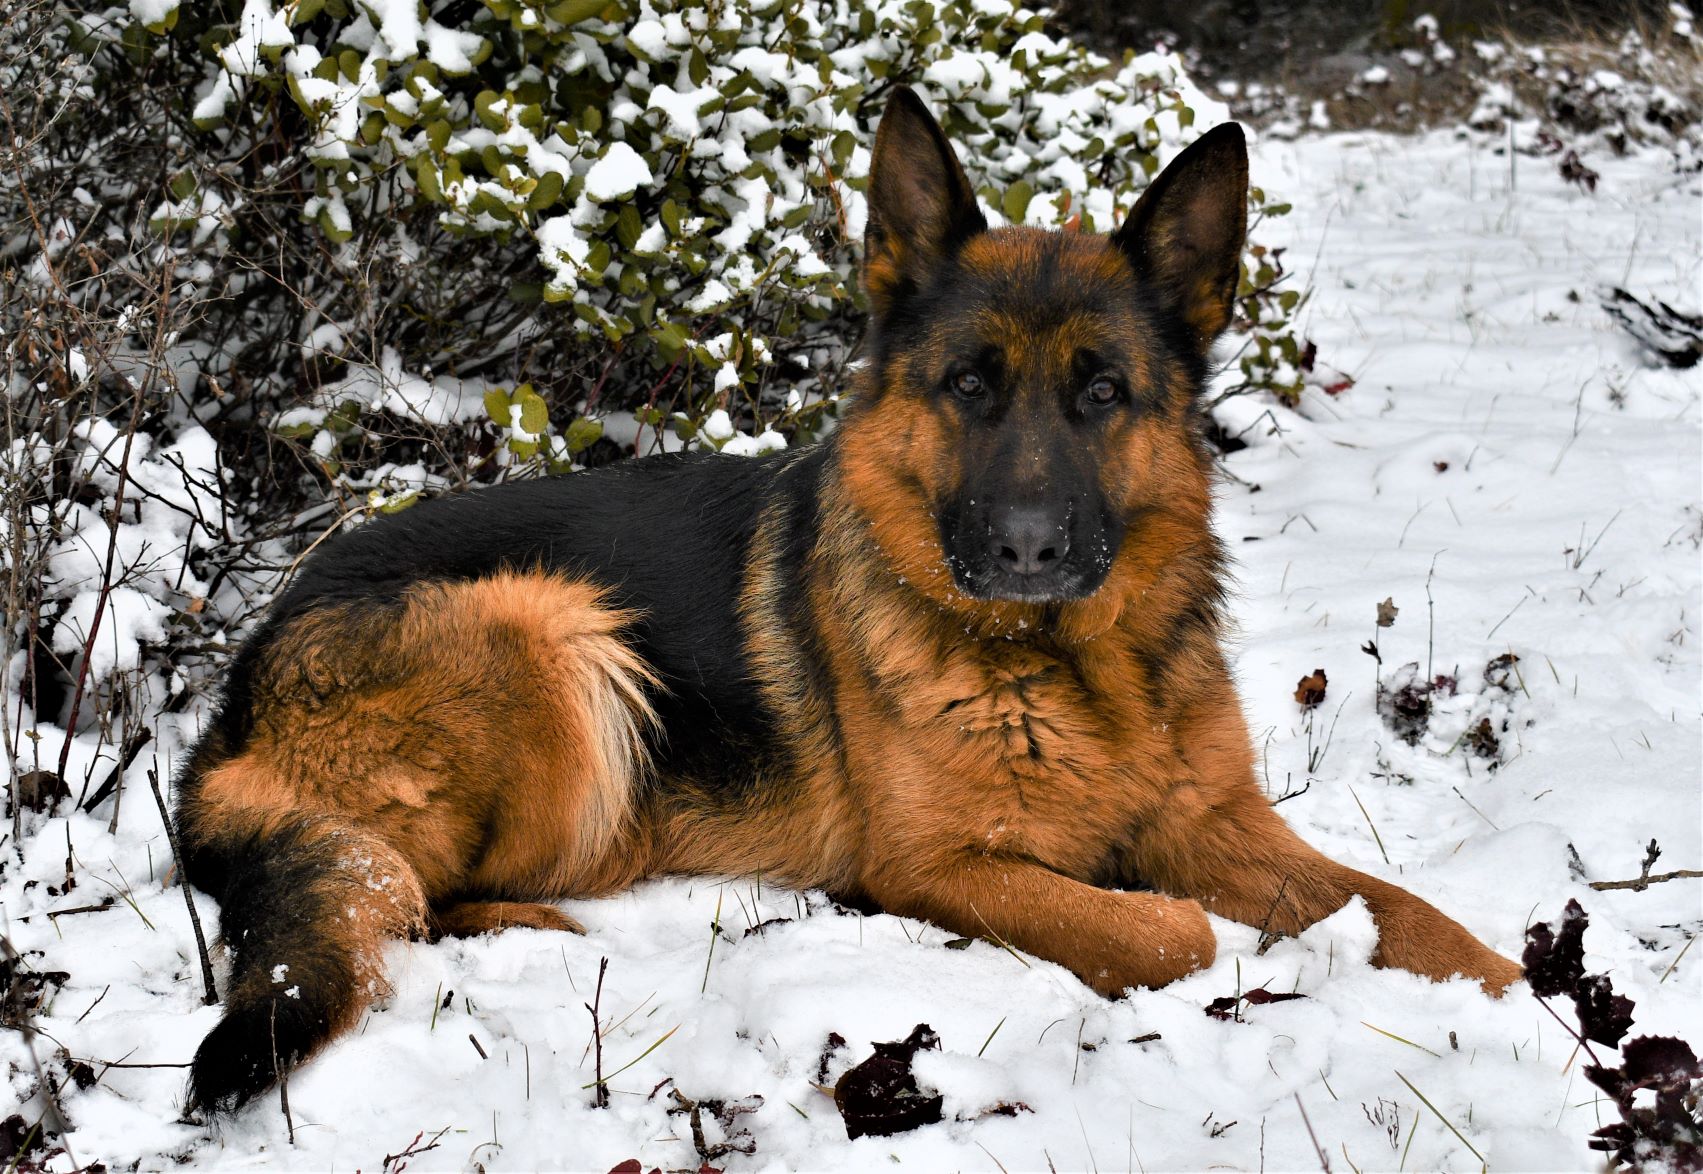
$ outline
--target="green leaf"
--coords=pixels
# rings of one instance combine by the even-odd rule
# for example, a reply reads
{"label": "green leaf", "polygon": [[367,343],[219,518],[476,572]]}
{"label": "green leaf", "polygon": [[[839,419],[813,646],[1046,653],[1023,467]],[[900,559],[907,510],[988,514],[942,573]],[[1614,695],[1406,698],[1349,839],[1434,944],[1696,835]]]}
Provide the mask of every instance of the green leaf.
{"label": "green leaf", "polygon": [[479,92],[474,99],[474,112],[481,123],[489,130],[499,132],[506,128],[506,118],[492,110],[493,104],[500,100],[501,96],[494,91],[487,89]]}
{"label": "green leaf", "polygon": [[637,208],[633,203],[627,203],[622,206],[617,219],[616,230],[617,238],[625,249],[631,250],[643,231],[643,224]]}
{"label": "green leaf", "polygon": [[1011,224],[1022,224],[1028,206],[1034,194],[1032,185],[1027,180],[1018,180],[1006,189],[1001,204],[1001,210]]}
{"label": "green leaf", "polygon": [[536,184],[527,198],[527,208],[535,213],[554,206],[561,196],[564,185],[563,177],[558,172],[547,172],[539,177]]}
{"label": "green leaf", "polygon": [[165,35],[175,28],[178,21],[179,13],[178,8],[174,7],[160,21],[147,24],[147,31],[155,35]]}
{"label": "green leaf", "polygon": [[603,422],[582,416],[574,419],[566,429],[564,436],[570,453],[577,455],[595,444],[603,436]]}
{"label": "green leaf", "polygon": [[559,0],[546,9],[547,16],[562,24],[571,26],[596,17],[610,6],[610,0]]}
{"label": "green leaf", "polygon": [[430,203],[444,203],[444,198],[438,170],[428,159],[422,157],[418,163],[415,176],[421,195]]}
{"label": "green leaf", "polygon": [[540,436],[547,432],[549,422],[546,402],[534,389],[531,383],[524,383],[515,389],[514,399],[520,406],[520,425],[526,432]]}
{"label": "green leaf", "polygon": [[659,354],[665,361],[672,362],[678,357],[690,338],[688,330],[677,322],[664,322],[650,332]]}

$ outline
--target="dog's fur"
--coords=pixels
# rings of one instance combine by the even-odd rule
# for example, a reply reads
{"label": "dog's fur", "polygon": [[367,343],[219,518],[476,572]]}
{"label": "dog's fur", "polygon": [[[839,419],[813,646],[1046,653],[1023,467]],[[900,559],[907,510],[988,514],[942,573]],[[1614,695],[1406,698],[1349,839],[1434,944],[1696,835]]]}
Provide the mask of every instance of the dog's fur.
{"label": "dog's fur", "polygon": [[1225,557],[1209,526],[1211,475],[1197,407],[1213,341],[1229,323],[1245,229],[1247,161],[1239,127],[1211,130],[1166,169],[1112,237],[987,226],[941,129],[907,89],[890,99],[873,154],[865,279],[874,317],[868,363],[837,432],[823,443],[762,459],[672,455],[440,500],[364,526],[311,558],[234,662],[223,703],[180,782],[179,822],[189,880],[219,897],[234,962],[225,1016],[195,1056],[191,1108],[233,1110],[353,1022],[381,983],[381,944],[406,935],[474,934],[513,925],[577,929],[552,901],[612,894],[648,875],[757,873],[1018,947],[1066,966],[1102,994],[1167,983],[1214,959],[1206,911],[1291,934],[1363,895],[1381,929],[1376,962],[1439,979],[1462,973],[1497,993],[1520,972],[1418,897],[1325,859],[1291,833],[1255,785],[1250,741],[1219,643]]}

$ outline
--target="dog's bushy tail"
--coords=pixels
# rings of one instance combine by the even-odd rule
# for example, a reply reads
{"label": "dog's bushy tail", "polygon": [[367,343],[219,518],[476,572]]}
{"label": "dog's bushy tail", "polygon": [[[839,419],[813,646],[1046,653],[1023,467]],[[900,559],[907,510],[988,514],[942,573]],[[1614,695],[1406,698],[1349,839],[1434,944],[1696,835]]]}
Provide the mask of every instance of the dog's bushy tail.
{"label": "dog's bushy tail", "polygon": [[201,838],[197,855],[220,857],[222,936],[233,957],[224,1017],[199,1046],[192,1065],[187,1110],[215,1114],[239,1109],[334,1037],[352,1028],[369,1002],[384,989],[380,955],[385,941],[415,934],[423,924],[425,905],[417,876],[405,859],[378,837],[339,819],[301,816],[239,837],[221,836],[213,843]]}

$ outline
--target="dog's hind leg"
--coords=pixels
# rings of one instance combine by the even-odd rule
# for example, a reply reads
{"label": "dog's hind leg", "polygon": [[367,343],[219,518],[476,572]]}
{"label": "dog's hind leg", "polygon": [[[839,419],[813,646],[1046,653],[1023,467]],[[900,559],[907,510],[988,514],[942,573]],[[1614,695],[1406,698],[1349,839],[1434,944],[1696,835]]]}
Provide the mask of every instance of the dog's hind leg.
{"label": "dog's hind leg", "polygon": [[199,752],[182,784],[178,817],[189,879],[220,897],[223,936],[236,957],[224,1018],[198,1050],[191,1077],[190,1108],[215,1111],[236,1109],[353,1023],[384,985],[380,954],[385,941],[427,933],[435,918],[438,933],[479,933],[510,924],[577,929],[558,909],[525,903],[606,888],[640,857],[631,847],[653,675],[623,637],[627,615],[604,605],[597,587],[545,574],[508,572],[473,581],[420,585],[398,600],[325,607],[292,621],[260,652],[244,744]]}
{"label": "dog's hind leg", "polygon": [[581,934],[585,933],[584,927],[555,906],[543,903],[500,901],[464,901],[432,908],[427,921],[433,938],[452,937],[469,937],[498,932],[507,928],[527,928],[566,931]]}

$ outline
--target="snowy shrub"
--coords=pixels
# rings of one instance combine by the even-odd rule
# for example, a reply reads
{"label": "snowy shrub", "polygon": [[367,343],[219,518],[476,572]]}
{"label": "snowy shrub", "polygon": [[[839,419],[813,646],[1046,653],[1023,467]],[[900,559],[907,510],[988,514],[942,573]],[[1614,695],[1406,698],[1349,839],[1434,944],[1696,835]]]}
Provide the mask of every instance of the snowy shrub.
{"label": "snowy shrub", "polygon": [[1535,119],[1550,132],[1622,153],[1641,144],[1672,149],[1681,165],[1694,169],[1703,159],[1703,88],[1698,81],[1703,63],[1703,40],[1694,29],[1688,9],[1676,4],[1670,10],[1668,28],[1655,30],[1627,29],[1618,39],[1520,46],[1475,41],[1473,69],[1480,78],[1480,99],[1466,120],[1480,129],[1501,129],[1508,119]]}
{"label": "snowy shrub", "polygon": [[[417,230],[481,243],[480,254],[501,260],[481,294],[536,308],[485,347],[517,352],[548,328],[555,376],[503,382],[491,418],[508,443],[498,457],[565,469],[598,438],[601,414],[628,408],[643,427],[699,441],[717,409],[752,432],[813,433],[842,384],[857,311],[854,250],[863,230],[868,147],[887,86],[907,81],[930,98],[962,152],[993,220],[1108,230],[1166,158],[1226,112],[1189,83],[1172,56],[1135,56],[1119,67],[1047,33],[1042,16],[1002,0],[963,4],[853,0],[803,7],[772,0],[605,0],[419,5],[412,0],[310,0],[193,6],[150,0],[86,25],[91,36],[121,36],[139,52],[194,56],[191,140],[207,157],[178,175],[150,218],[172,240],[203,238],[217,252],[245,248],[241,206],[249,197],[221,171],[270,141],[296,178],[286,213],[314,224],[336,268],[351,269],[375,250],[405,265],[432,265]],[[1300,383],[1286,321],[1298,295],[1269,289],[1279,271],[1256,252],[1248,262],[1249,382],[1287,388]],[[362,355],[366,341],[329,307],[303,323],[299,338],[327,370]],[[333,457],[359,427],[359,412],[316,435],[316,456]],[[466,376],[457,356],[433,357],[400,348],[406,369]],[[525,398],[532,424],[517,427],[507,412]],[[300,413],[286,423],[297,434],[316,421]],[[324,413],[360,399],[320,398]],[[735,450],[764,448],[747,436]]]}

